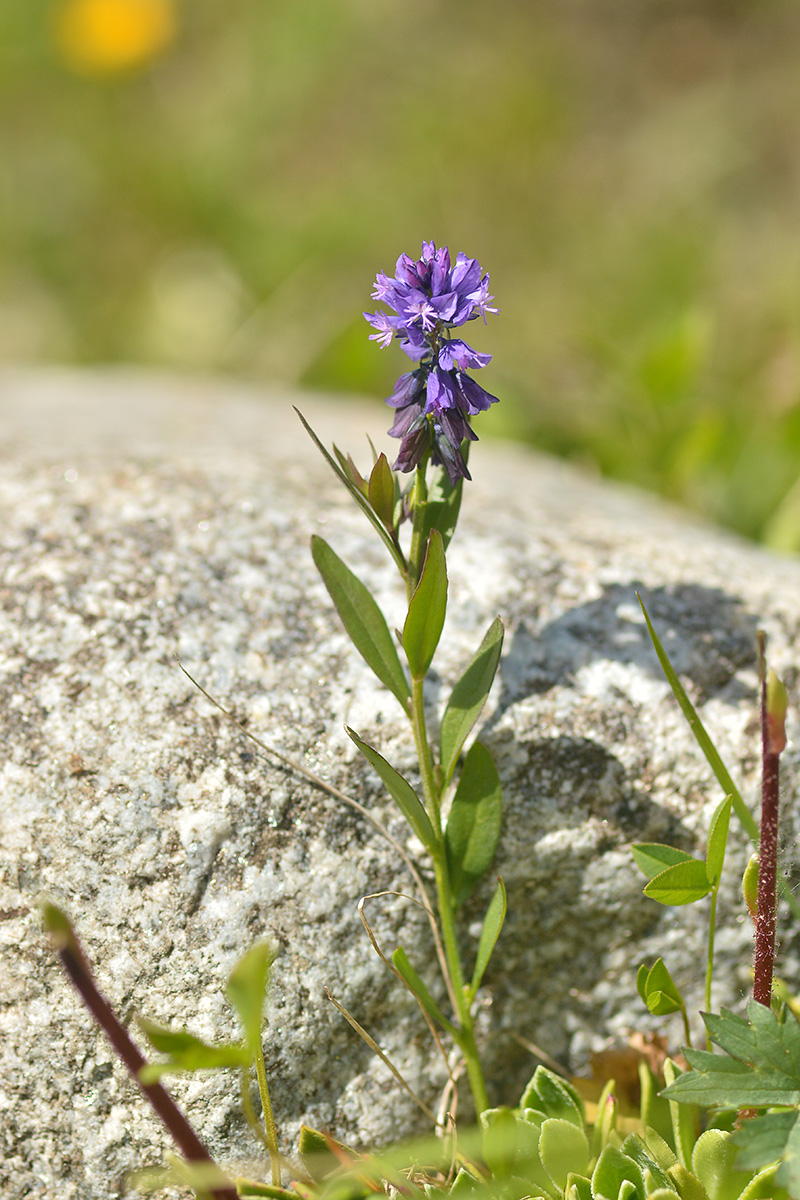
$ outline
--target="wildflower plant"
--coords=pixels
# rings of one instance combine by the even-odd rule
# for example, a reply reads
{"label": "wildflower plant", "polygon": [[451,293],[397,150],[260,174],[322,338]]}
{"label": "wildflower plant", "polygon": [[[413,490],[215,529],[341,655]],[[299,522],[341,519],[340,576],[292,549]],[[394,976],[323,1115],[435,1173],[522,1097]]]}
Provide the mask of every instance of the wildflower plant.
{"label": "wildflower plant", "polygon": [[[168,1182],[186,1182],[199,1197],[270,1196],[276,1200],[366,1200],[375,1192],[419,1200],[528,1200],[715,1200],[800,1199],[800,1034],[792,1011],[776,1003],[772,977],[775,948],[779,758],[785,744],[786,693],[760,653],[764,779],[759,861],[749,867],[744,886],[756,926],[755,987],[747,1018],[706,1013],[707,1050],[693,1050],[687,1005],[662,958],[639,967],[637,988],[651,1015],[682,1014],[690,1068],[666,1057],[661,1081],[644,1061],[640,1065],[641,1099],[638,1120],[624,1124],[611,1079],[594,1105],[589,1107],[576,1081],[539,1065],[516,1107],[490,1107],[473,1009],[506,915],[506,891],[498,878],[475,941],[464,954],[459,910],[491,867],[500,834],[502,802],[499,774],[488,748],[473,734],[497,672],[503,643],[503,622],[495,618],[450,691],[436,731],[430,725],[423,695],[443,631],[449,597],[447,551],[456,530],[470,443],[477,439],[470,420],[497,400],[469,375],[490,361],[452,332],[496,310],[478,261],[425,242],[418,261],[401,254],[393,277],[379,273],[372,296],[390,310],[364,314],[382,347],[395,341],[416,366],[400,377],[386,403],[396,411],[389,434],[401,440],[394,464],[373,450],[372,467],[363,474],[348,453],[326,449],[300,413],[300,419],[331,469],[369,521],[397,568],[406,611],[401,630],[393,634],[371,590],[322,537],[311,537],[311,554],[338,615],[357,652],[401,707],[417,752],[417,771],[404,776],[361,731],[346,730],[423,849],[435,894],[406,846],[378,825],[409,870],[430,925],[443,986],[430,988],[404,946],[385,955],[359,906],[368,936],[377,952],[419,1004],[449,1075],[438,1116],[415,1097],[438,1131],[437,1140],[360,1156],[315,1130],[302,1129],[296,1161],[288,1165],[279,1152],[261,1040],[261,1019],[273,956],[268,945],[255,945],[232,970],[225,992],[243,1027],[243,1040],[216,1046],[144,1020],[139,1026],[162,1062],[147,1063],[98,990],[70,923],[57,907],[45,905],[45,922],[70,978],[185,1157],[138,1183],[155,1190]],[[710,1010],[717,903],[732,813],[756,841],[760,831],[677,677],[643,605],[648,632],[673,691],[722,789],[702,859],[665,845],[641,843],[631,849],[647,880],[645,896],[667,906],[710,900],[705,1006]],[[270,1182],[225,1176],[159,1081],[170,1072],[238,1068],[244,1114],[270,1157]],[[480,1128],[452,1134],[462,1067]],[[410,1092],[408,1085],[365,1030],[336,1001],[332,1001]],[[279,759],[375,821],[358,803],[278,754]],[[248,1092],[255,1073],[263,1114],[257,1118]],[[702,1107],[734,1109],[702,1119]],[[732,1133],[737,1107],[742,1128]],[[711,1054],[713,1042],[729,1055]]]}

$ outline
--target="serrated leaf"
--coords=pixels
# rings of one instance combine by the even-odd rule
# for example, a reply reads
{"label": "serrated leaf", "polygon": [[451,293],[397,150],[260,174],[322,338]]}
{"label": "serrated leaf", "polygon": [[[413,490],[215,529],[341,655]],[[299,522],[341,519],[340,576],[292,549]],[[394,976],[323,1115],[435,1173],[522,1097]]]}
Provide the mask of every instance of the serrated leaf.
{"label": "serrated leaf", "polygon": [[440,1008],[431,995],[427,987],[411,964],[406,953],[402,947],[397,947],[392,956],[393,963],[413,994],[417,997],[429,1016],[450,1032],[454,1033],[454,1026],[444,1015]]}
{"label": "serrated leaf", "polygon": [[270,969],[275,958],[275,950],[269,943],[261,942],[256,944],[238,960],[230,974],[225,991],[226,997],[237,1013],[244,1029],[247,1045],[253,1050],[258,1047],[261,1037],[263,1007],[269,980]]}
{"label": "serrated leaf", "polygon": [[712,818],[707,846],[706,861],[707,876],[712,886],[716,886],[722,873],[727,843],[733,796],[727,795],[717,808]]}
{"label": "serrated leaf", "polygon": [[502,622],[499,617],[492,622],[475,655],[454,687],[442,719],[440,739],[442,771],[445,785],[449,782],[460,752],[484,705],[492,685],[501,655],[504,631]]}
{"label": "serrated leaf", "polygon": [[153,1048],[159,1052],[168,1056],[168,1061],[161,1063],[148,1063],[140,1069],[139,1076],[142,1082],[148,1084],[156,1082],[163,1074],[246,1066],[250,1059],[249,1049],[241,1044],[234,1043],[211,1046],[186,1030],[172,1030],[145,1018],[139,1018],[139,1026]]}
{"label": "serrated leaf", "polygon": [[470,986],[470,995],[474,998],[479,987],[504,923],[507,909],[507,896],[505,886],[502,879],[498,879],[498,884],[488,908],[481,929],[473,974]]}
{"label": "serrated leaf", "polygon": [[409,686],[398,656],[394,641],[382,612],[366,587],[320,536],[313,535],[311,541],[312,556],[335,607],[353,644],[380,681],[392,692],[407,712],[410,696]]}
{"label": "serrated leaf", "polygon": [[[694,1104],[680,1103],[673,1099],[668,1099],[674,1146],[681,1168],[690,1174],[691,1169],[691,1156],[696,1137],[699,1115]],[[663,1067],[666,1083],[671,1086],[684,1076],[681,1069],[671,1058],[666,1058]],[[665,1098],[667,1089],[660,1094]]]}
{"label": "serrated leaf", "polygon": [[392,531],[393,525],[395,502],[395,478],[384,453],[380,453],[370,475],[368,490],[369,501],[375,513],[388,531]]}
{"label": "serrated leaf", "polygon": [[403,631],[403,643],[412,677],[416,680],[422,680],[427,673],[440,639],[445,619],[447,603],[447,576],[445,554],[441,534],[436,530],[432,530],[420,579],[411,599]]}
{"label": "serrated leaf", "polygon": [[436,846],[436,839],[430,819],[422,803],[412,787],[375,749],[365,742],[349,727],[345,726],[346,732],[364,757],[377,772],[406,819],[422,843],[430,850],[434,850]]}
{"label": "serrated leaf", "polygon": [[644,888],[644,895],[665,905],[680,906],[694,902],[706,896],[711,888],[706,872],[705,862],[695,859],[673,864],[651,880]]}
{"label": "serrated leaf", "polygon": [[791,1190],[793,1195],[797,1195],[800,1188],[800,1112],[768,1113],[743,1122],[732,1136],[733,1143],[739,1150],[737,1165],[744,1170],[758,1170],[777,1161],[783,1161],[777,1182]]}
{"label": "serrated leaf", "polygon": [[686,1058],[693,1070],[682,1075],[662,1093],[668,1100],[694,1103],[710,1107],[741,1108],[800,1104],[800,1080],[791,1051],[780,1055],[778,1060],[785,1066],[776,1070],[775,1030],[779,1035],[785,1028],[768,1008],[758,1005],[773,1026],[770,1036],[762,1036],[767,1032],[750,1025],[749,1031],[744,1031],[742,1019],[724,1011],[717,1016],[704,1014],[710,1038],[727,1049],[736,1047],[737,1055],[719,1055],[697,1050],[685,1050]]}
{"label": "serrated leaf", "polygon": [[498,772],[490,752],[479,742],[474,742],[467,755],[445,828],[445,844],[452,891],[456,905],[462,904],[488,869],[494,857],[500,833],[502,814],[502,791]]}
{"label": "serrated leaf", "polygon": [[693,856],[681,850],[671,846],[653,843],[635,843],[630,846],[631,853],[636,863],[649,880],[653,879],[667,867],[683,862],[694,861]]}

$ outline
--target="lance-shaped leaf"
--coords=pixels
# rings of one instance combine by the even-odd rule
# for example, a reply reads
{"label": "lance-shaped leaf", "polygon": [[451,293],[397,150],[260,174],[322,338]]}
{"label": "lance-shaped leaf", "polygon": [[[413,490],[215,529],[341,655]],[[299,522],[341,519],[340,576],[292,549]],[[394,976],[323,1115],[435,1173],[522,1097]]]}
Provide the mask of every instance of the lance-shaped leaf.
{"label": "lance-shaped leaf", "polygon": [[[401,551],[373,511],[368,499],[362,489],[363,482],[353,466],[354,476],[350,478],[350,470],[343,470],[325,447],[299,410],[294,408],[304,427],[326,461],[375,528],[401,572],[405,572],[407,565]],[[337,456],[343,457],[337,449]]]}
{"label": "lance-shaped leaf", "polygon": [[411,991],[418,999],[429,1016],[454,1036],[457,1032],[454,1025],[445,1017],[440,1008],[431,995],[427,987],[411,964],[403,947],[397,947],[392,956],[393,964]]}
{"label": "lance-shaped leaf", "polygon": [[253,1051],[260,1044],[263,1008],[269,979],[270,969],[275,957],[275,949],[264,941],[253,946],[235,965],[229,977],[226,989],[226,996],[238,1015],[244,1029],[247,1045]]}
{"label": "lance-shaped leaf", "polygon": [[503,926],[507,910],[507,898],[506,889],[502,879],[498,878],[498,885],[487,910],[481,929],[472,979],[470,985],[470,995],[473,999],[480,985]]}
{"label": "lance-shaped leaf", "polygon": [[410,602],[408,612],[403,631],[403,643],[412,676],[415,680],[423,679],[428,670],[440,638],[445,618],[447,601],[447,578],[444,548],[441,534],[435,530],[431,533],[421,577]]}
{"label": "lance-shaped leaf", "polygon": [[385,454],[381,453],[378,458],[370,475],[369,484],[369,501],[374,511],[389,532],[393,529],[396,493],[395,478],[386,458]]}
{"label": "lance-shaped leaf", "polygon": [[706,870],[707,876],[712,886],[716,886],[720,879],[724,863],[733,796],[726,796],[716,810],[712,819],[707,847],[706,860]]}
{"label": "lance-shaped leaf", "polygon": [[[451,484],[444,468],[440,468],[433,475],[430,481],[424,515],[423,536],[428,538],[432,530],[437,529],[442,537],[444,548],[447,548],[454,534],[460,509],[463,491],[464,478],[459,478],[455,484]],[[464,461],[468,460],[469,443],[465,443],[462,453]]]}
{"label": "lance-shaped leaf", "polygon": [[186,1030],[171,1030],[144,1018],[138,1018],[140,1027],[154,1049],[168,1056],[168,1061],[160,1063],[148,1063],[139,1070],[139,1078],[143,1084],[153,1084],[164,1074],[245,1066],[251,1060],[247,1046],[240,1044],[209,1045]]}
{"label": "lance-shaped leaf", "polygon": [[345,730],[365,758],[375,769],[403,814],[422,843],[431,851],[435,849],[436,839],[430,819],[423,805],[411,785],[372,747],[366,743],[349,727],[345,726]]}
{"label": "lance-shaped leaf", "polygon": [[704,897],[711,889],[711,884],[708,879],[705,863],[699,860],[691,858],[687,861],[679,862],[667,868],[649,882],[644,889],[645,895],[665,905],[678,906],[688,904]]}
{"label": "lance-shaped leaf", "polygon": [[500,832],[502,813],[502,794],[499,776],[491,754],[480,742],[475,742],[469,750],[452,804],[445,831],[445,844],[452,891],[456,905],[463,903],[490,865],[495,853]]}
{"label": "lance-shaped leaf", "polygon": [[633,859],[648,879],[653,879],[668,867],[678,863],[694,861],[691,855],[679,849],[667,845],[651,843],[637,843],[630,846]]}
{"label": "lance-shaped leaf", "polygon": [[454,687],[442,719],[440,743],[441,749],[441,762],[445,785],[449,782],[460,752],[484,705],[496,673],[501,654],[504,632],[502,621],[498,617],[492,623],[484,637],[477,652]]}
{"label": "lance-shaped leaf", "polygon": [[402,668],[393,639],[382,612],[366,587],[321,537],[314,535],[311,540],[312,556],[342,622],[355,647],[378,678],[395,696],[407,712],[410,693],[407,680]]}

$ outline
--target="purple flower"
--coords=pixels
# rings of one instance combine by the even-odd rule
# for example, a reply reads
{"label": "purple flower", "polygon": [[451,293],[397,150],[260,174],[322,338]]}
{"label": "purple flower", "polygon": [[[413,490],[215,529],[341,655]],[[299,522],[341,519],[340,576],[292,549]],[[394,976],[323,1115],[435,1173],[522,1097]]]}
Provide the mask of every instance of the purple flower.
{"label": "purple flower", "polygon": [[477,440],[468,418],[498,401],[465,373],[487,365],[492,355],[477,352],[459,337],[453,338],[450,331],[478,317],[497,312],[489,288],[489,275],[482,275],[479,263],[460,252],[453,266],[448,248],[437,248],[433,242],[423,242],[421,259],[415,261],[403,253],[397,261],[394,279],[381,272],[377,275],[372,296],[395,313],[363,313],[374,332],[369,337],[385,348],[396,337],[403,351],[418,367],[400,378],[387,402],[397,413],[389,434],[403,439],[393,468],[408,472],[429,457],[435,465],[444,465],[451,483],[470,476],[460,448],[465,440]]}

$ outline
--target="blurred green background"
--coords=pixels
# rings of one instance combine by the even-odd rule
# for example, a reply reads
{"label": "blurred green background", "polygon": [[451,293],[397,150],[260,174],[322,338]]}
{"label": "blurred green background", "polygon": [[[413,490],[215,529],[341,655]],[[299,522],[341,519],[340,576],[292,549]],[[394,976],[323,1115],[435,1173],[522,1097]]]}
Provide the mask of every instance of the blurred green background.
{"label": "blurred green background", "polygon": [[375,272],[429,238],[476,257],[490,274],[502,315],[470,327],[471,341],[496,356],[480,380],[504,402],[479,421],[478,433],[516,437],[653,489],[743,533],[782,548],[800,550],[800,7],[778,0],[0,0],[0,360],[8,362],[130,362],[228,373],[242,378],[385,396],[405,361],[399,351],[377,349],[362,318]]}

